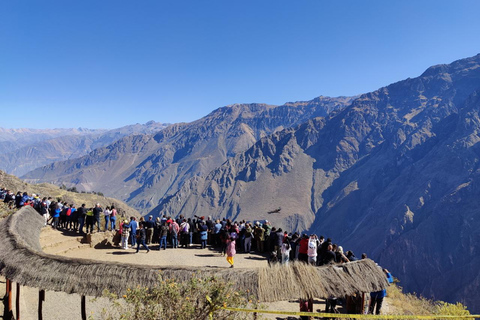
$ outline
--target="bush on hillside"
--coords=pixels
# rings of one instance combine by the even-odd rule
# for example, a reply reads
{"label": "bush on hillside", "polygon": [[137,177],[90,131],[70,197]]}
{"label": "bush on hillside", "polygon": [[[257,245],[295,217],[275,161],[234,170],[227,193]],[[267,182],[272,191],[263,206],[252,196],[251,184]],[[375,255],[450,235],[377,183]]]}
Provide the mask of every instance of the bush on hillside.
{"label": "bush on hillside", "polygon": [[150,288],[139,287],[127,290],[122,300],[113,293],[105,292],[104,296],[112,300],[114,307],[103,312],[103,318],[109,320],[117,319],[124,320],[130,319],[145,320],[159,320],[168,319],[189,320],[193,319],[204,320],[211,314],[214,319],[246,319],[247,315],[220,309],[224,307],[246,307],[254,303],[249,298],[248,293],[237,292],[233,288],[231,283],[227,283],[214,277],[202,278],[193,276],[190,280],[183,282],[177,282],[172,279],[160,280],[158,285]]}
{"label": "bush on hillside", "polygon": [[387,288],[387,297],[389,298],[390,312],[391,314],[404,315],[442,315],[457,316],[470,315],[470,313],[464,305],[460,303],[453,304],[441,301],[436,301],[412,294],[402,292],[402,288],[395,284]]}

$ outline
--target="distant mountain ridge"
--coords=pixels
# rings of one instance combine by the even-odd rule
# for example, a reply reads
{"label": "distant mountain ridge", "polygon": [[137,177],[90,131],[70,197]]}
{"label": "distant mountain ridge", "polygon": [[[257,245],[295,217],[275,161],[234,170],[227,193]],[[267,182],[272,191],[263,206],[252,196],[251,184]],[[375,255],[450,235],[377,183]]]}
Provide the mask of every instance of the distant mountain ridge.
{"label": "distant mountain ridge", "polygon": [[102,129],[69,128],[65,129],[63,128],[55,129],[36,129],[22,128],[14,129],[0,128],[0,154],[9,153],[21,148],[35,143],[68,135],[84,135],[99,134],[108,130]]}
{"label": "distant mountain ridge", "polygon": [[98,148],[106,146],[125,136],[133,134],[150,134],[158,132],[169,125],[150,121],[145,124],[136,124],[110,130],[100,129],[48,129],[44,130],[32,129],[0,129],[0,169],[12,174],[20,176],[34,169],[51,163],[68,159],[74,159],[82,156]]}
{"label": "distant mountain ridge", "polygon": [[249,148],[259,139],[272,133],[303,122],[315,116],[325,116],[329,113],[351,103],[352,97],[319,97],[310,101],[289,103],[281,106],[274,106],[262,104],[237,104],[217,109],[205,117],[191,123],[174,124],[154,135],[128,136],[107,147],[98,149],[79,159],[56,163],[33,171],[23,177],[30,181],[47,181],[53,183],[69,183],[85,190],[103,190],[110,195],[123,199],[136,208],[145,212],[158,205],[162,198],[173,193],[188,179],[195,176],[205,175],[232,156]]}

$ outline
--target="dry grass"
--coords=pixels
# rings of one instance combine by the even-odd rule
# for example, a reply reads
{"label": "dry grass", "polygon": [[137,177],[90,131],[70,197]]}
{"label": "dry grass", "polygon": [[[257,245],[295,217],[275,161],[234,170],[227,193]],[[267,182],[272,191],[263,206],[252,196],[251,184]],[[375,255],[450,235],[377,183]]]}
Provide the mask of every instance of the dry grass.
{"label": "dry grass", "polygon": [[78,207],[85,202],[87,208],[92,207],[97,203],[100,203],[102,207],[111,206],[113,203],[121,216],[125,216],[127,217],[132,216],[141,217],[140,213],[136,210],[130,207],[125,203],[119,200],[93,194],[69,192],[54,185],[45,183],[39,184],[29,184],[12,175],[7,174],[0,170],[0,187],[4,187],[15,192],[16,194],[17,191],[26,192],[30,195],[34,193],[39,195],[42,197],[51,197],[56,201],[60,199],[69,203],[74,204]]}
{"label": "dry grass", "polygon": [[435,303],[431,300],[424,298],[420,298],[413,294],[409,294],[403,293],[401,288],[393,283],[387,290],[387,296],[389,300],[390,312],[391,314],[414,315],[427,315],[432,314],[435,310]]}
{"label": "dry grass", "polygon": [[456,303],[454,304],[441,301],[436,301],[422,297],[419,297],[414,294],[404,293],[402,292],[402,288],[395,284],[392,284],[387,290],[387,294],[390,311],[389,314],[398,315],[444,315],[455,316],[470,315],[470,313],[462,303]]}

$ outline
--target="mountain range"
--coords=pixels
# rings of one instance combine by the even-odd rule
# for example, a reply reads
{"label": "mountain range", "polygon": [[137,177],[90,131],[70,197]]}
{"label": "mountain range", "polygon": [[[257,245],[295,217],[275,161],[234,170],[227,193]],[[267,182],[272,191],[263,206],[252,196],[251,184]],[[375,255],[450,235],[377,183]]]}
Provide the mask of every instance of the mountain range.
{"label": "mountain range", "polygon": [[404,288],[435,299],[465,302],[472,311],[480,311],[476,303],[480,298],[480,275],[478,267],[480,240],[479,190],[480,124],[480,55],[447,64],[430,67],[419,77],[404,80],[359,96],[334,98],[322,97],[309,101],[273,106],[260,104],[234,105],[218,109],[207,116],[192,123],[171,125],[155,134],[127,136],[108,146],[94,150],[81,158],[54,163],[27,173],[24,177],[30,181],[41,181],[74,185],[85,190],[96,189],[126,201],[144,213],[178,215],[209,215],[234,219],[267,219],[289,231],[307,231],[331,237],[336,242],[358,253],[365,252],[401,280]]}
{"label": "mountain range", "polygon": [[4,129],[0,128],[0,169],[10,174],[20,176],[34,169],[54,162],[81,157],[98,148],[106,146],[125,136],[136,134],[151,134],[160,130],[170,125],[151,121],[144,124],[136,124],[108,130],[104,129],[87,129],[83,128],[73,129]]}
{"label": "mountain range", "polygon": [[174,124],[153,135],[138,135],[125,137],[106,147],[97,149],[83,157],[63,162],[57,162],[45,167],[39,168],[25,175],[24,178],[31,182],[49,182],[55,184],[75,185],[81,190],[108,190],[109,195],[124,200],[137,209],[147,213],[157,206],[161,200],[177,191],[189,178],[205,175],[223,163],[230,157],[251,147],[257,140],[270,134],[303,122],[313,117],[326,115],[334,110],[340,109],[351,102],[354,98],[342,97],[336,98],[320,97],[310,101],[290,103],[280,106],[274,106],[262,104],[238,104],[218,109],[203,118],[191,123]]}

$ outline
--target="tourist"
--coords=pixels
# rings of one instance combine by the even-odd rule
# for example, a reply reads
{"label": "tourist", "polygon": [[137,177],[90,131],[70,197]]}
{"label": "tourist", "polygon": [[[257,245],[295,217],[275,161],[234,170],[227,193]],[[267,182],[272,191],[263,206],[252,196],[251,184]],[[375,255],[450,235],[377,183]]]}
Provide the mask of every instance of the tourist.
{"label": "tourist", "polygon": [[281,227],[274,233],[270,235],[273,237],[273,251],[275,251],[278,258],[280,259],[282,256],[282,255],[281,251],[284,240],[284,233]]}
{"label": "tourist", "polygon": [[79,226],[78,231],[82,234],[84,233],[83,228],[85,224],[85,221],[87,213],[87,209],[85,208],[85,204],[82,204],[80,208],[78,210],[78,216]]}
{"label": "tourist", "polygon": [[286,238],[283,243],[281,249],[282,264],[288,265],[290,257],[290,252],[292,248],[291,247],[290,242],[288,238]]}
{"label": "tourist", "polygon": [[244,252],[246,253],[250,253],[251,251],[251,246],[253,234],[253,230],[251,225],[252,224],[248,223],[245,225],[244,234]]}
{"label": "tourist", "polygon": [[159,249],[160,251],[163,246],[165,251],[167,247],[167,237],[169,229],[169,226],[166,225],[166,219],[165,222],[161,225],[160,229],[160,233],[159,235],[160,239],[159,244]]}
{"label": "tourist", "polygon": [[93,233],[94,226],[95,222],[95,218],[94,216],[93,209],[88,209],[86,215],[86,232],[89,233]]}
{"label": "tourist", "polygon": [[308,263],[314,265],[316,265],[317,259],[317,253],[318,241],[317,236],[312,234],[309,239],[308,244],[307,252],[308,258]]}
{"label": "tourist", "polygon": [[192,246],[193,242],[193,233],[196,231],[195,224],[190,217],[189,219],[188,217],[187,222],[189,226],[188,234],[189,246]]}
{"label": "tourist", "polygon": [[[384,290],[373,292],[370,293],[370,298],[371,298],[369,310],[369,314],[373,314],[375,308],[376,306],[375,314],[378,315],[380,314],[384,298],[387,294],[385,288]],[[393,283],[393,278],[389,271],[386,269],[382,269],[385,274],[387,278],[388,283]]]}
{"label": "tourist", "polygon": [[98,202],[93,209],[94,223],[97,227],[97,232],[100,232],[100,216],[103,211]]}
{"label": "tourist", "polygon": [[350,261],[357,261],[358,259],[355,255],[353,251],[347,251],[346,254],[347,259]]}
{"label": "tourist", "polygon": [[331,245],[328,245],[327,250],[323,256],[323,265],[327,265],[329,264],[336,263],[336,256],[334,252],[333,251],[333,245],[329,244]]}
{"label": "tourist", "polygon": [[345,255],[343,252],[343,248],[342,246],[338,246],[335,251],[336,257],[336,261],[339,263],[345,263],[349,262],[349,260]]}
{"label": "tourist", "polygon": [[61,209],[57,206],[54,210],[53,218],[53,222],[52,227],[55,229],[59,229],[59,222]]}
{"label": "tourist", "polygon": [[128,249],[129,227],[130,229],[129,221],[127,220],[125,220],[123,224],[121,226],[121,248],[126,250],[127,249]]}
{"label": "tourist", "polygon": [[105,221],[105,232],[109,230],[110,221],[111,211],[110,207],[108,205],[103,212]]}
{"label": "tourist", "polygon": [[137,246],[136,253],[138,253],[140,249],[140,245],[142,245],[147,251],[148,254],[150,251],[149,247],[147,246],[145,242],[146,240],[146,234],[143,223],[141,223],[139,224],[138,233],[138,242]]}
{"label": "tourist", "polygon": [[169,226],[169,230],[171,235],[172,248],[178,248],[178,236],[180,228],[180,227],[176,221],[174,220],[173,219]]}
{"label": "tourist", "polygon": [[132,216],[131,218],[130,216],[129,228],[130,226],[130,242],[133,249],[137,244],[137,229],[139,228],[139,224],[136,220],[136,218]]}
{"label": "tourist", "polygon": [[183,219],[183,220],[180,225],[181,239],[181,247],[187,248],[186,247],[188,246],[189,234],[189,227],[190,227],[186,219]]}
{"label": "tourist", "polygon": [[111,227],[111,231],[117,230],[116,229],[116,222],[117,210],[115,208],[113,204],[111,207],[110,221]]}
{"label": "tourist", "polygon": [[44,197],[41,202],[40,205],[40,214],[43,216],[44,220],[44,226],[47,226],[48,218],[48,210],[47,199],[48,198]]}
{"label": "tourist", "polygon": [[72,223],[70,227],[72,231],[77,231],[79,225],[78,216],[78,211],[75,205],[73,203],[71,206],[71,217],[70,215],[71,221]]}
{"label": "tourist", "polygon": [[298,260],[301,261],[308,263],[308,252],[309,238],[307,234],[303,234],[303,235],[300,241],[299,242],[299,249]]}
{"label": "tourist", "polygon": [[162,222],[160,218],[161,217],[156,217],[154,224],[154,229],[152,239],[152,243],[160,243],[160,231],[162,226]]}
{"label": "tourist", "polygon": [[204,221],[202,222],[200,226],[200,234],[201,248],[204,249],[206,248],[208,237],[208,228]]}
{"label": "tourist", "polygon": [[234,266],[234,257],[236,253],[236,242],[234,238],[232,237],[228,237],[226,241],[226,249],[227,259],[226,257],[227,262],[231,265],[230,268],[233,268]]}
{"label": "tourist", "polygon": [[151,243],[152,243],[153,234],[155,226],[155,223],[152,215],[150,215],[148,221],[145,222],[144,226],[146,229],[146,243],[147,245]]}
{"label": "tourist", "polygon": [[261,227],[259,222],[257,220],[254,230],[254,234],[256,245],[256,251],[260,253],[263,253],[264,251],[264,236],[265,230]]}

